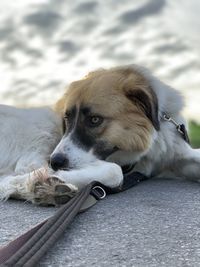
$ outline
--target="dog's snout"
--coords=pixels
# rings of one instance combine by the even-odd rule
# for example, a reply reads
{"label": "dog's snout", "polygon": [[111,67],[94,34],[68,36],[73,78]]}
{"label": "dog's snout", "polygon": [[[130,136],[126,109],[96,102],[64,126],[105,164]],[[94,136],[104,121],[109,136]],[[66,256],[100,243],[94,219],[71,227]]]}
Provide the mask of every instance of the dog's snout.
{"label": "dog's snout", "polygon": [[69,161],[68,160],[64,154],[60,153],[55,153],[57,154],[53,154],[50,158],[50,165],[53,170],[56,171],[60,169],[66,169],[68,166]]}

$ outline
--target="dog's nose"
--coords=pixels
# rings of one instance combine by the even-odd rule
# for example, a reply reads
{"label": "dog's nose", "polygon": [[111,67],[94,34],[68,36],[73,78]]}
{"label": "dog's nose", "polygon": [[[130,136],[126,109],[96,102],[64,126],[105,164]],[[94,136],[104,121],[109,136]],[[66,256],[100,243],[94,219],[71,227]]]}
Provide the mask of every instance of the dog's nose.
{"label": "dog's nose", "polygon": [[68,167],[68,164],[69,162],[65,155],[61,153],[55,153],[57,154],[53,154],[50,158],[50,165],[53,170],[56,171],[60,169],[64,169]]}

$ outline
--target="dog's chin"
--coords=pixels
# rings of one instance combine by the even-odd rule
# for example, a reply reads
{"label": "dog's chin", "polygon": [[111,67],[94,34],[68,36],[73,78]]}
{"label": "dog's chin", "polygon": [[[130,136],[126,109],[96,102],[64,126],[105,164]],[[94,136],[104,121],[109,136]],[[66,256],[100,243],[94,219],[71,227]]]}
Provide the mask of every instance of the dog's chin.
{"label": "dog's chin", "polygon": [[139,152],[125,151],[121,150],[117,150],[111,154],[105,159],[106,161],[115,163],[121,166],[136,164],[141,158],[144,154],[145,153]]}

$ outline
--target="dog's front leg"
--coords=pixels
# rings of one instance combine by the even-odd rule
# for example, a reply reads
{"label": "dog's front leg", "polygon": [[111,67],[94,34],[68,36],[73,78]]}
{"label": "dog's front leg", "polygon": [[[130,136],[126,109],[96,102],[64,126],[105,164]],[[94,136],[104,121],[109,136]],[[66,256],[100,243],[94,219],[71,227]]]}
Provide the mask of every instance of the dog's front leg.
{"label": "dog's front leg", "polygon": [[11,176],[13,175],[8,176],[0,177],[0,200],[5,200],[9,198],[24,199],[36,204],[49,205],[49,204],[53,205],[62,204],[68,201],[72,197],[74,196],[77,191],[77,189],[74,185],[70,184],[66,184],[61,180],[51,175],[51,171],[45,168],[41,168],[33,172],[21,175]]}
{"label": "dog's front leg", "polygon": [[56,172],[54,175],[59,178],[63,180],[65,183],[69,183],[74,185],[78,187],[78,189],[80,189],[87,184],[93,181],[96,181],[101,183],[108,187],[113,188],[117,187],[122,184],[123,180],[123,174],[120,166],[114,163],[106,162],[101,160],[97,160],[89,165],[84,167],[80,169],[76,169],[68,171],[61,170]]}

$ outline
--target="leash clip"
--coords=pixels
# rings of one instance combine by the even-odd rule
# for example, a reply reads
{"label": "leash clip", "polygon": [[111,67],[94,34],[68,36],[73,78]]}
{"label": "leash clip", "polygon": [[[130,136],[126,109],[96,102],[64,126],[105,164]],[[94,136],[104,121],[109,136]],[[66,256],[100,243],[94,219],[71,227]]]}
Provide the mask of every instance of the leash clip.
{"label": "leash clip", "polygon": [[188,134],[184,124],[179,124],[171,117],[165,113],[163,115],[163,119],[166,121],[173,123],[176,127],[177,131],[181,134],[184,140],[189,144],[190,144],[190,142]]}
{"label": "leash clip", "polygon": [[173,118],[166,114],[164,114],[163,117],[164,120],[172,123],[176,126],[177,131],[183,135],[184,133],[181,129],[181,124],[178,124]]}
{"label": "leash clip", "polygon": [[105,191],[101,186],[97,185],[98,186],[94,186],[91,191],[91,195],[93,195],[97,200],[102,199],[104,199],[106,197],[106,193]]}
{"label": "leash clip", "polygon": [[170,122],[171,122],[176,126],[178,131],[179,131],[180,126],[181,125],[177,123],[173,118],[166,114],[164,114],[163,117],[164,120]]}

